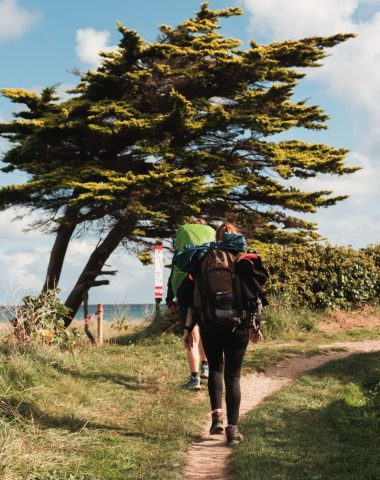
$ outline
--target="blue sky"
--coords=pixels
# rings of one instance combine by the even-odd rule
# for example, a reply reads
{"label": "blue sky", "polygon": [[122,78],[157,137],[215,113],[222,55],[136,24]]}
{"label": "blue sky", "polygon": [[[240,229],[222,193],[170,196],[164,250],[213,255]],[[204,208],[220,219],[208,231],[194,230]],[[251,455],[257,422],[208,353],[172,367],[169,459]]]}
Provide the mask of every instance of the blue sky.
{"label": "blue sky", "polygon": [[[362,171],[347,177],[330,177],[322,175],[310,180],[296,183],[302,190],[330,189],[339,194],[350,194],[350,199],[335,207],[322,210],[309,218],[319,223],[321,233],[333,244],[361,247],[380,241],[379,185],[380,163],[378,156],[380,144],[380,0],[214,0],[210,5],[215,8],[239,5],[245,9],[245,15],[223,21],[223,33],[241,39],[247,48],[249,37],[264,43],[305,36],[334,34],[341,31],[358,33],[358,38],[334,49],[322,68],[311,71],[297,89],[296,96],[321,105],[332,117],[327,132],[289,132],[287,136],[350,148],[348,163],[362,167]],[[40,0],[0,0],[0,88],[15,87],[37,90],[46,85],[59,84],[61,93],[78,81],[70,72],[75,68],[83,71],[97,66],[99,49],[113,48],[119,37],[114,23],[119,20],[129,28],[135,29],[148,41],[156,40],[158,25],[164,23],[173,25],[192,15],[199,5],[199,0],[143,0],[139,2],[128,0],[68,0],[64,2]],[[2,212],[0,216],[0,259],[2,267],[0,275],[0,302],[8,303],[18,298],[26,291],[37,291],[42,284],[48,256],[53,238],[37,232],[23,232],[27,221],[12,222],[16,212]],[[142,267],[138,261],[121,249],[108,262],[120,272],[108,287],[93,289],[90,295],[90,302],[112,303],[117,302],[140,303],[151,302],[153,293],[153,272],[151,267]],[[64,298],[97,239],[76,240],[70,248],[61,283]],[[0,98],[0,120],[10,119],[13,105],[5,99]],[[0,184],[20,181],[19,176],[1,174]],[[0,153],[6,151],[7,143],[0,139]]]}

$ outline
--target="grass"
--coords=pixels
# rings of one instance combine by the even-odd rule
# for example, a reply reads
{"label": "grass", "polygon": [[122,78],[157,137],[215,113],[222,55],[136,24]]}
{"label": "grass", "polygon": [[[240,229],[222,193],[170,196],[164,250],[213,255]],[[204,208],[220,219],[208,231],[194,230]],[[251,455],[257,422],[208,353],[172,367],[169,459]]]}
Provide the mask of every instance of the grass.
{"label": "grass", "polygon": [[355,338],[359,337],[364,338],[373,335],[374,330],[380,332],[380,306],[366,306],[359,310],[355,311],[323,311],[304,309],[291,307],[284,298],[272,298],[269,306],[263,310],[262,328],[265,333],[266,338],[272,340],[302,340],[309,338],[311,333],[315,337],[324,338],[336,340],[338,338],[347,338],[347,334]]}
{"label": "grass", "polygon": [[129,479],[180,479],[186,449],[190,441],[197,437],[200,419],[209,410],[206,396],[192,395],[179,388],[187,374],[185,355],[178,336],[168,335],[125,345],[110,344],[100,349],[94,348],[80,349],[70,353],[49,348],[16,353],[2,349],[0,396],[0,477],[7,480],[68,479],[114,480]]}
{"label": "grass", "polygon": [[[188,371],[185,353],[179,337],[172,334],[171,320],[164,318],[138,331],[128,328],[126,336],[123,324],[118,336],[100,348],[87,347],[80,342],[72,351],[62,351],[55,347],[39,346],[16,350],[0,343],[0,478],[6,480],[63,480],[180,479],[189,443],[199,435],[199,426],[209,408],[207,395],[183,391],[179,386],[187,377]],[[272,327],[267,319],[263,329],[268,341],[250,348],[246,356],[245,371],[261,371],[285,356],[305,353],[312,355],[319,352],[317,344],[356,338],[373,338],[379,331],[373,328],[335,332],[325,332],[319,329],[322,317],[307,312],[307,318],[299,318],[303,312],[284,313],[276,334],[274,322],[276,313],[272,313]],[[118,335],[118,329],[110,328],[106,334]],[[302,329],[299,325],[310,325]]]}
{"label": "grass", "polygon": [[282,480],[314,479],[327,480],[374,480],[380,478],[380,465],[378,461],[378,454],[380,450],[380,353],[353,355],[344,360],[329,363],[302,377],[291,386],[272,396],[243,419],[241,427],[245,435],[245,441],[233,452],[231,460],[232,478],[236,480]]}
{"label": "grass", "polygon": [[[265,341],[254,345],[250,344],[244,361],[244,373],[255,371],[262,372],[268,367],[276,363],[286,356],[303,354],[308,355],[318,354],[325,351],[338,349],[328,346],[336,342],[357,341],[380,337],[380,323],[371,322],[371,318],[380,318],[380,312],[378,308],[367,309],[363,312],[349,312],[345,313],[339,312],[340,317],[347,320],[348,327],[335,330],[325,330],[324,325],[336,312],[313,312],[306,310],[297,310],[277,302],[273,302],[270,307],[264,310],[264,316],[262,324],[262,330]],[[368,321],[364,321],[360,327],[355,325],[361,323],[349,321],[358,317],[362,318],[364,313]],[[324,345],[323,349],[320,345]]]}

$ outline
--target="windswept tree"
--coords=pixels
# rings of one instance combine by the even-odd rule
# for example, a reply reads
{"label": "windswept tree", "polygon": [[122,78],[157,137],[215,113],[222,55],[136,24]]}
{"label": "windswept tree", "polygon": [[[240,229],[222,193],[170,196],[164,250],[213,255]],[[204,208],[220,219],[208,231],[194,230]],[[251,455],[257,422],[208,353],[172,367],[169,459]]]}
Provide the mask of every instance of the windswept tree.
{"label": "windswept tree", "polygon": [[319,208],[333,205],[345,197],[334,197],[330,191],[305,192],[289,185],[288,180],[295,177],[305,179],[320,173],[342,175],[357,170],[343,165],[347,150],[296,140],[278,141],[274,135],[298,127],[315,130],[326,128],[327,115],[318,106],[292,100],[295,87],[304,74],[303,67],[319,67],[328,49],[353,36],[348,33],[261,45],[253,41],[244,51],[239,40],[224,37],[219,31],[219,19],[243,13],[238,7],[212,11],[205,2],[194,17],[174,27],[161,26],[159,40],[147,44],[137,33],[119,24],[121,39],[117,51],[103,53],[102,65],[95,71],[86,72],[73,92],[76,97],[64,102],[56,101],[53,88],[46,89],[39,95],[23,90],[7,89],[2,93],[16,103],[26,104],[27,110],[16,114],[15,121],[0,124],[0,133],[14,144],[4,157],[5,171],[19,170],[29,175],[24,183],[3,188],[0,192],[1,208],[24,206],[43,212],[40,224],[57,232],[44,288],[57,284],[67,245],[74,231],[83,228],[101,229],[103,240],[95,249],[66,302],[74,314],[79,306],[84,290],[98,283],[96,279],[110,254],[122,242],[135,245],[156,237],[168,238],[183,219],[191,213],[201,214],[211,222],[227,217],[239,222],[251,236],[266,242],[303,242],[318,238],[315,225],[297,217],[297,212],[314,212]]}
{"label": "windswept tree", "polygon": [[[109,256],[121,242],[126,241],[129,248],[138,247],[138,251],[158,236],[167,237],[171,232],[166,225],[166,219],[199,214],[199,204],[205,194],[199,177],[188,177],[186,170],[174,170],[152,158],[147,159],[149,168],[137,164],[133,169],[117,157],[103,166],[98,160],[97,149],[102,147],[93,143],[85,146],[77,133],[78,125],[68,125],[67,112],[70,108],[80,108],[81,103],[79,99],[58,106],[50,105],[54,99],[53,89],[46,89],[40,95],[22,90],[4,90],[3,93],[17,102],[28,103],[29,111],[16,113],[19,120],[12,122],[12,133],[8,134],[12,141],[25,134],[25,138],[14,162],[7,170],[19,169],[30,174],[30,180],[23,184],[6,187],[0,193],[3,206],[19,205],[44,212],[33,226],[55,231],[56,235],[50,258],[43,290],[57,286],[68,244],[73,233],[96,232],[102,238],[94,250],[66,302],[75,313],[82,302],[83,295],[91,287],[108,283],[108,280],[96,280],[97,276],[113,272],[103,271],[103,265]],[[33,129],[37,124],[38,132],[31,136],[27,129]],[[42,103],[45,107],[37,109],[34,105]],[[133,161],[133,153],[128,160]]]}

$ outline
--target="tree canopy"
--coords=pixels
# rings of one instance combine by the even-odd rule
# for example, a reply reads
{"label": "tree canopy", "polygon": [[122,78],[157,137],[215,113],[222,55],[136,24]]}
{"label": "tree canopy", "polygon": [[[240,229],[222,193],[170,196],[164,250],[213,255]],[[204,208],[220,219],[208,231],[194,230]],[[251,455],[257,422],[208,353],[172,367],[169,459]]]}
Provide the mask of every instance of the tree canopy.
{"label": "tree canopy", "polygon": [[302,242],[318,238],[315,224],[297,217],[297,212],[314,212],[319,208],[333,205],[344,197],[334,196],[328,191],[305,192],[288,184],[288,180],[295,177],[303,179],[322,173],[341,175],[357,170],[344,165],[347,149],[296,140],[277,141],[276,134],[297,128],[316,130],[325,128],[328,117],[319,106],[291,100],[296,86],[304,76],[303,67],[320,67],[327,49],[347,40],[353,34],[339,34],[329,37],[317,37],[260,45],[252,40],[248,49],[242,49],[240,40],[226,38],[220,31],[220,18],[243,14],[240,8],[213,10],[204,2],[194,17],[173,27],[162,24],[157,42],[146,42],[135,32],[118,23],[121,39],[115,52],[102,52],[102,66],[82,75],[69,100],[57,100],[54,87],[45,88],[40,94],[20,89],[3,89],[2,94],[27,109],[16,113],[13,121],[0,123],[0,134],[11,141],[12,146],[3,156],[4,172],[18,170],[28,175],[22,184],[3,187],[0,191],[0,208],[24,206],[41,212],[39,226],[55,231],[70,226],[66,233],[67,243],[80,226],[99,230],[105,236],[117,230],[112,249],[123,241],[129,244],[140,244],[156,237],[169,238],[180,223],[191,214],[200,215],[212,223],[227,217],[237,221],[249,235],[266,242]]}

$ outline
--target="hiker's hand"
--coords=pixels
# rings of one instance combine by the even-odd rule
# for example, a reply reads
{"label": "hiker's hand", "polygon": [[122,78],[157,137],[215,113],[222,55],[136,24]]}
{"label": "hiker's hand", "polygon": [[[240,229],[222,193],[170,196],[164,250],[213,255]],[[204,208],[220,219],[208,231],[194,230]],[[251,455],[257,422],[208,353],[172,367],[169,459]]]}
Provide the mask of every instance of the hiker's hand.
{"label": "hiker's hand", "polygon": [[172,314],[176,312],[177,308],[177,306],[178,306],[176,302],[171,301],[168,305],[168,309],[171,314],[172,312]]}
{"label": "hiker's hand", "polygon": [[183,338],[182,338],[185,348],[189,350],[193,347],[193,338],[192,333],[187,330],[184,330]]}
{"label": "hiker's hand", "polygon": [[252,342],[252,343],[256,343],[262,340],[263,340],[263,336],[260,330],[256,331],[256,332],[253,330],[250,331],[250,338]]}

